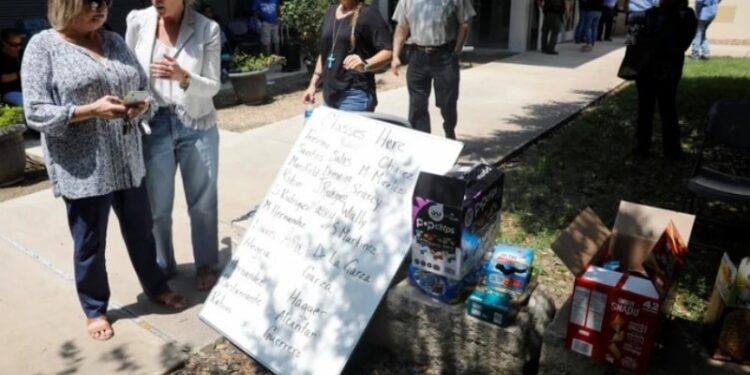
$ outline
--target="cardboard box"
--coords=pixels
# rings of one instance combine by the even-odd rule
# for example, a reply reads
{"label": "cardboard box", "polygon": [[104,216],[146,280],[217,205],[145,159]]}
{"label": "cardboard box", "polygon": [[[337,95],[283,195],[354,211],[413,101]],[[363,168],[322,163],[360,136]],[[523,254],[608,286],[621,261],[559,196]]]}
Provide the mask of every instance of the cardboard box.
{"label": "cardboard box", "polygon": [[[631,309],[639,308],[639,316],[644,309],[652,310],[655,302],[661,303],[669,294],[672,283],[678,275],[687,257],[687,241],[691,235],[695,217],[691,215],[623,201],[620,205],[612,231],[608,229],[591,209],[585,209],[555,241],[551,247],[566,266],[577,278],[573,297],[585,300],[587,290],[606,294],[607,308],[603,321],[611,325],[621,309],[627,307],[611,305],[620,300],[632,304]],[[591,357],[601,360],[604,346],[615,340],[618,332],[614,328],[600,335],[591,333],[591,338],[584,340],[585,332],[579,332],[580,325],[570,322],[566,342],[569,348],[581,352],[589,352],[587,345],[591,345]],[[600,291],[590,287],[579,289],[580,284],[590,278],[584,275],[592,267],[612,260],[618,261],[622,272],[610,271],[616,273],[606,278],[616,279],[619,274],[618,284],[611,288],[611,280],[606,283],[607,288]],[[641,340],[632,340],[628,347],[629,351],[639,355],[631,355],[629,361],[613,360],[618,366],[641,373],[647,367],[653,336],[645,337]],[[658,331],[658,319],[647,319],[642,323],[634,321],[633,326],[649,334]],[[643,275],[655,292],[646,289],[634,274]],[[623,288],[632,278],[639,288]],[[599,304],[604,296],[596,295],[595,304]],[[573,307],[571,311],[571,321],[577,312]]]}
{"label": "cardboard box", "polygon": [[518,309],[513,302],[513,297],[508,293],[502,292],[487,288],[479,287],[472,292],[467,301],[467,314],[475,317],[481,320],[500,326],[506,326],[510,324],[517,313]]}
{"label": "cardboard box", "polygon": [[734,254],[724,253],[721,260],[712,295],[706,312],[704,316],[705,330],[713,358],[719,360],[750,364],[750,338],[747,334],[750,330],[750,257],[736,256]]}
{"label": "cardboard box", "polygon": [[604,359],[605,345],[603,338],[606,309],[610,302],[614,300],[616,289],[625,276],[621,273],[594,266],[588,266],[585,272],[576,278],[566,338],[566,348],[592,358],[599,360]]}
{"label": "cardboard box", "polygon": [[485,268],[485,284],[488,288],[520,294],[525,292],[531,278],[534,253],[532,249],[500,244],[496,245],[490,258]]}
{"label": "cardboard box", "polygon": [[651,280],[629,275],[624,275],[624,280],[616,289],[612,300],[608,303],[603,338],[606,345],[605,360],[627,370],[638,373],[645,373],[653,344],[659,328],[659,308],[660,304],[659,295]]}
{"label": "cardboard box", "polygon": [[410,264],[408,270],[408,277],[411,284],[432,298],[443,303],[452,304],[463,302],[465,299],[480,282],[483,274],[483,270],[480,266],[476,268],[461,279],[455,279],[440,275],[418,268],[414,264]]}
{"label": "cardboard box", "polygon": [[495,238],[499,225],[504,175],[498,170],[487,165],[479,164],[467,172],[451,174],[444,176],[422,172],[418,179],[413,198],[413,229],[412,260],[414,265],[430,272],[459,280],[474,270],[494,243]]}

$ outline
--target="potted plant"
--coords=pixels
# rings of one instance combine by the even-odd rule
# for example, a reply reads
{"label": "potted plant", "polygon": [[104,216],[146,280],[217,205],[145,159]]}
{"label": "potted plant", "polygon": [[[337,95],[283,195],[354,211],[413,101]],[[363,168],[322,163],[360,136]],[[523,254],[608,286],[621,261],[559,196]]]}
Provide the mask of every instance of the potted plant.
{"label": "potted plant", "polygon": [[23,134],[26,128],[23,113],[21,107],[0,105],[0,186],[7,186],[22,180],[24,176],[26,157]]}
{"label": "potted plant", "polygon": [[240,51],[235,53],[232,58],[234,69],[229,73],[229,77],[232,83],[234,91],[243,104],[258,104],[262,103],[266,96],[267,86],[266,76],[270,66],[276,64],[282,64],[286,61],[283,57],[276,55],[263,55],[253,56]]}
{"label": "potted plant", "polygon": [[283,23],[295,31],[300,44],[303,60],[310,73],[312,73],[318,52],[317,48],[320,37],[320,31],[323,19],[326,11],[329,6],[337,2],[337,0],[285,0],[281,6],[280,11],[281,18]]}

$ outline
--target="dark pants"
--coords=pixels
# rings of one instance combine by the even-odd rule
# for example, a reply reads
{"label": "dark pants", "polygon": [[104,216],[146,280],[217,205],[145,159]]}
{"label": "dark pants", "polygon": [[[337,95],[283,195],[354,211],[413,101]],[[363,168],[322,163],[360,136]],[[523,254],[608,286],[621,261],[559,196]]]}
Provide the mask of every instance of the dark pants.
{"label": "dark pants", "polygon": [[434,81],[436,105],[440,109],[444,121],[443,126],[447,138],[455,139],[455,129],[457,122],[457,102],[459,94],[459,86],[460,76],[458,55],[454,53],[451,47],[447,46],[438,50],[430,52],[425,52],[415,48],[410,58],[407,74],[407,84],[410,98],[409,109],[409,121],[414,129],[430,133],[431,129],[428,105],[431,88]]}
{"label": "dark pants", "polygon": [[74,260],[76,287],[80,302],[87,317],[92,318],[106,314],[110,293],[105,261],[106,237],[110,208],[114,209],[119,221],[121,230],[131,261],[142,287],[148,296],[155,296],[167,291],[166,278],[157,265],[154,239],[152,233],[152,218],[145,185],[141,187],[118,191],[106,195],[79,199],[65,199],[69,226],[74,243]]}
{"label": "dark pants", "polygon": [[636,133],[637,151],[642,152],[647,152],[650,146],[653,129],[653,119],[655,106],[658,102],[662,127],[662,137],[664,153],[668,155],[675,155],[681,152],[680,139],[680,131],[677,117],[676,102],[676,96],[679,79],[656,80],[648,77],[635,79],[638,93],[638,120]]}
{"label": "dark pants", "polygon": [[613,28],[614,19],[616,15],[616,11],[615,8],[604,7],[600,21],[598,30],[597,39],[601,41],[603,37],[606,41],[607,40],[611,39],[611,35]]}
{"label": "dark pants", "polygon": [[563,14],[556,12],[545,12],[542,28],[542,33],[541,48],[542,52],[554,52],[558,39],[558,36],[563,24]]}

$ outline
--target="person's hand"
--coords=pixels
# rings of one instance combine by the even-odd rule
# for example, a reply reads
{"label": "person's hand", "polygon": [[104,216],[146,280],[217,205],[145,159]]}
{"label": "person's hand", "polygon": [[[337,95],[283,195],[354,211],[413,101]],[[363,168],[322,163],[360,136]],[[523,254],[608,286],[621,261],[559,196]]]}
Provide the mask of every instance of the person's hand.
{"label": "person's hand", "polygon": [[124,118],[127,113],[127,109],[120,98],[115,96],[107,95],[92,103],[93,115],[98,118],[111,119]]}
{"label": "person's hand", "polygon": [[307,88],[303,94],[303,104],[315,104],[315,95],[316,91],[315,87],[311,85]]}
{"label": "person's hand", "polygon": [[187,74],[180,66],[176,60],[168,55],[165,54],[163,60],[156,62],[151,64],[150,69],[152,77],[156,78],[172,80],[178,81],[182,81]]}
{"label": "person's hand", "polygon": [[354,54],[350,54],[344,59],[343,63],[343,67],[347,70],[354,70],[360,72],[365,72],[365,64],[362,58],[358,55]]}
{"label": "person's hand", "polygon": [[142,102],[134,103],[126,106],[127,110],[126,115],[126,119],[131,119],[139,117],[149,110],[150,104],[147,100]]}
{"label": "person's hand", "polygon": [[401,62],[399,57],[394,54],[391,61],[391,69],[394,75],[397,76],[399,75],[399,69],[401,66]]}

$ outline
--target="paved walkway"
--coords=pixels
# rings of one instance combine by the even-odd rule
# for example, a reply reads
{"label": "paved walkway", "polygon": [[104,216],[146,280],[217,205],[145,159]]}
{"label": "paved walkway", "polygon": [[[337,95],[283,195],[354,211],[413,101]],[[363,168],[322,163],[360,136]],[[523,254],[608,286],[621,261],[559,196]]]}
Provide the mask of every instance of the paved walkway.
{"label": "paved walkway", "polygon": [[[0,374],[96,373],[162,373],[185,357],[186,350],[196,350],[214,341],[219,335],[198,320],[197,315],[207,294],[194,292],[187,215],[182,191],[178,191],[174,214],[174,232],[179,272],[173,283],[174,288],[190,297],[191,307],[178,314],[170,314],[146,302],[128,260],[114,214],[111,219],[107,262],[112,293],[111,315],[118,319],[114,325],[116,336],[108,342],[98,343],[88,338],[72,282],[72,245],[65,218],[63,203],[47,190],[0,204],[0,256],[4,261],[4,272],[0,273],[0,340],[6,343],[0,358]],[[572,44],[560,45],[560,56],[553,57],[532,52],[462,71],[458,137],[467,144],[463,159],[496,161],[579,111],[622,82],[614,76],[623,52],[620,43],[599,44],[594,52],[583,54]],[[302,117],[296,117],[243,133],[221,132],[219,192],[221,253],[224,260],[229,257],[230,223],[260,202],[301,129]],[[406,88],[381,93],[379,111],[405,116],[408,103]],[[439,125],[433,125],[434,133],[443,135]],[[439,115],[433,108],[433,122],[438,123]]]}

